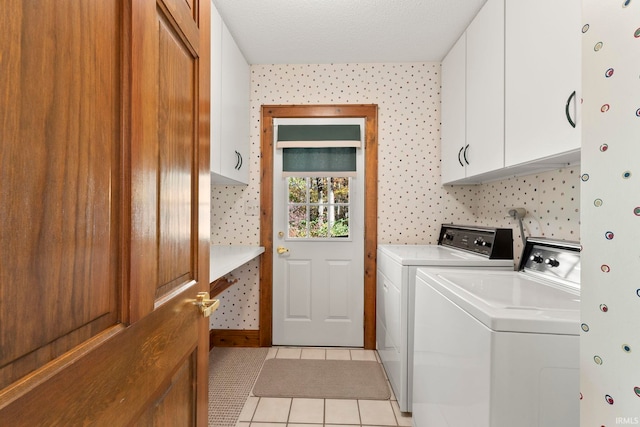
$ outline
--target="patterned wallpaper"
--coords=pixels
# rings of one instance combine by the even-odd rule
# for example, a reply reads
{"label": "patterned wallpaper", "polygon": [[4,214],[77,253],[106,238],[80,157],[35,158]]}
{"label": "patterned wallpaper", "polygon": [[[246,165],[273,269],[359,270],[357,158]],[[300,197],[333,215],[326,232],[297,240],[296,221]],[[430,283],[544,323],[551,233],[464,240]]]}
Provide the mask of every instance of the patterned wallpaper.
{"label": "patterned wallpaper", "polygon": [[579,225],[580,221],[580,165],[526,176],[514,177],[477,186],[445,186],[447,201],[443,207],[443,222],[459,224],[473,224],[483,226],[513,228],[515,267],[518,264],[523,247],[521,234],[518,222],[508,216],[508,210],[514,207],[521,207],[527,209],[527,214],[523,220],[523,229],[526,237],[532,236],[575,241],[580,241]]}
{"label": "patterned wallpaper", "polygon": [[640,143],[640,1],[622,0],[613,1],[583,0],[583,95],[582,196],[583,244],[582,261],[581,412],[581,427],[640,425],[640,307],[640,246],[640,181]]}
{"label": "patterned wallpaper", "polygon": [[[250,184],[245,187],[213,187],[212,202],[212,244],[259,245],[259,217],[250,215],[247,207],[259,204],[260,107],[264,104],[327,104],[336,103],[379,104],[379,164],[378,243],[415,244],[436,244],[440,226],[443,222],[510,227],[514,228],[515,253],[519,254],[522,247],[517,223],[506,216],[510,207],[525,207],[529,213],[524,222],[525,234],[572,240],[579,240],[579,167],[573,167],[474,186],[442,186],[440,179],[440,63],[398,63],[394,64],[316,64],[294,65],[255,65],[251,67],[251,117]],[[211,328],[258,329],[258,279],[257,260],[233,272],[240,282],[220,296],[221,308],[212,315]]]}

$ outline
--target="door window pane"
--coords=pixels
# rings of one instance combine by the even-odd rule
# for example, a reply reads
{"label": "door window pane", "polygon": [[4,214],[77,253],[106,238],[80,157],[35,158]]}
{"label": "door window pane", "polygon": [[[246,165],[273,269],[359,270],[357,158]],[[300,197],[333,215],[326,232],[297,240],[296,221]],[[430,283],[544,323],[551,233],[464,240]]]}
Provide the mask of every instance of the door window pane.
{"label": "door window pane", "polygon": [[295,178],[293,177],[288,179],[288,195],[289,203],[306,203],[307,199],[307,187],[306,178]]}
{"label": "door window pane", "polygon": [[290,205],[289,208],[289,220],[288,237],[295,238],[303,238],[308,237],[308,227],[307,210],[307,206],[303,205],[302,206]]}
{"label": "door window pane", "polygon": [[344,203],[349,204],[349,178],[334,178],[331,183],[331,188],[335,203]]}
{"label": "door window pane", "polygon": [[327,210],[326,206],[321,205],[319,206],[310,206],[310,237],[319,237],[324,238],[328,237],[328,221]]}
{"label": "door window pane", "polygon": [[288,199],[288,238],[301,239],[317,239],[348,238],[350,234],[349,207],[350,177],[289,177],[287,179]]}
{"label": "door window pane", "polygon": [[328,184],[330,180],[329,178],[310,178],[310,203],[320,203],[325,204],[328,202],[328,198],[329,188]]}
{"label": "door window pane", "polygon": [[331,237],[349,237],[349,223],[348,206],[334,206],[334,219],[331,223]]}

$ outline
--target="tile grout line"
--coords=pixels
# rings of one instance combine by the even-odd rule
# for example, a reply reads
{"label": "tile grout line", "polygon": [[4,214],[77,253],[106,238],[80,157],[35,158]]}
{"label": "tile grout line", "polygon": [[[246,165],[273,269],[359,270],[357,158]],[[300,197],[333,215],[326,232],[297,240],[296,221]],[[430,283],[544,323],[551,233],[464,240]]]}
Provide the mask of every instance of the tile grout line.
{"label": "tile grout line", "polygon": [[293,398],[290,398],[289,409],[287,417],[286,424],[287,425],[289,424],[290,416],[291,416],[291,412],[293,404]]}
{"label": "tile grout line", "polygon": [[392,412],[396,421],[396,425],[399,426],[400,426],[400,420],[398,419],[398,415],[397,415],[393,405],[392,401],[390,401],[390,404]]}
{"label": "tile grout line", "polygon": [[323,427],[326,423],[326,400],[328,399],[323,399]]}
{"label": "tile grout line", "polygon": [[257,401],[255,406],[252,412],[250,419],[250,423],[252,423],[255,416],[255,414],[260,403],[261,397],[258,397],[258,401]]}

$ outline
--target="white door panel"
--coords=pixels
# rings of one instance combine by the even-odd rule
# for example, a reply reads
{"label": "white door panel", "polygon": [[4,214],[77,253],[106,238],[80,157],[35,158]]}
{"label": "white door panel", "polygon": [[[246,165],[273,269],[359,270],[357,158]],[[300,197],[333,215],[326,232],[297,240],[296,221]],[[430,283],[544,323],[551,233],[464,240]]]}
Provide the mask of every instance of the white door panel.
{"label": "white door panel", "polygon": [[286,260],[286,303],[286,319],[298,319],[311,320],[311,264],[310,260]]}
{"label": "white door panel", "polygon": [[[274,187],[273,214],[274,218],[273,289],[273,345],[343,346],[362,347],[364,342],[364,148],[359,148],[357,155],[357,176],[350,178],[348,211],[349,237],[319,238],[303,238],[289,237],[289,220],[287,179],[282,176],[282,149],[274,149]],[[364,137],[364,119],[279,119],[273,124],[359,124]],[[278,248],[282,248],[283,253],[278,253]]]}
{"label": "white door panel", "polygon": [[351,261],[345,260],[329,260],[327,263],[329,277],[328,286],[328,307],[327,320],[339,321],[350,320],[349,309],[350,297],[348,292]]}

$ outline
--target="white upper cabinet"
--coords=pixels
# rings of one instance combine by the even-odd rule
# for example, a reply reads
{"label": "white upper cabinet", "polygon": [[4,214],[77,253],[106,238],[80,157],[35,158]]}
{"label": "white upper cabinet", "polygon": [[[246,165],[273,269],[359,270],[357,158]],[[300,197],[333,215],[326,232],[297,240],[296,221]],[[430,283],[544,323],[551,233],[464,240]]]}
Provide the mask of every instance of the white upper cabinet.
{"label": "white upper cabinet", "polygon": [[466,177],[466,163],[464,159],[464,151],[466,145],[466,34],[463,34],[442,62],[441,101],[441,177],[443,183],[455,181]]}
{"label": "white upper cabinet", "polygon": [[[488,0],[442,63],[442,164],[441,171],[443,184],[478,183],[510,176],[538,172],[579,162],[581,141],[580,123],[581,51],[581,0]],[[457,114],[464,104],[464,119]]]}
{"label": "white upper cabinet", "polygon": [[442,63],[442,96],[441,177],[444,184],[460,181],[468,181],[481,174],[503,168],[504,162],[504,0],[488,0],[461,37],[455,44]]}
{"label": "white upper cabinet", "polygon": [[469,148],[465,147],[467,166],[467,176],[473,176],[504,167],[504,35],[504,0],[488,0],[468,27],[466,33],[466,142]]}
{"label": "white upper cabinet", "polygon": [[250,91],[250,71],[249,66],[214,6],[212,6],[211,33],[211,113],[211,161],[212,183],[222,185],[243,185],[249,183],[249,157],[250,107],[249,103]]}
{"label": "white upper cabinet", "polygon": [[581,53],[581,0],[506,0],[506,60],[505,101],[506,105],[505,138],[505,165],[510,166],[541,160],[558,161],[558,156],[565,155],[564,161],[578,161],[581,142],[580,122]]}

